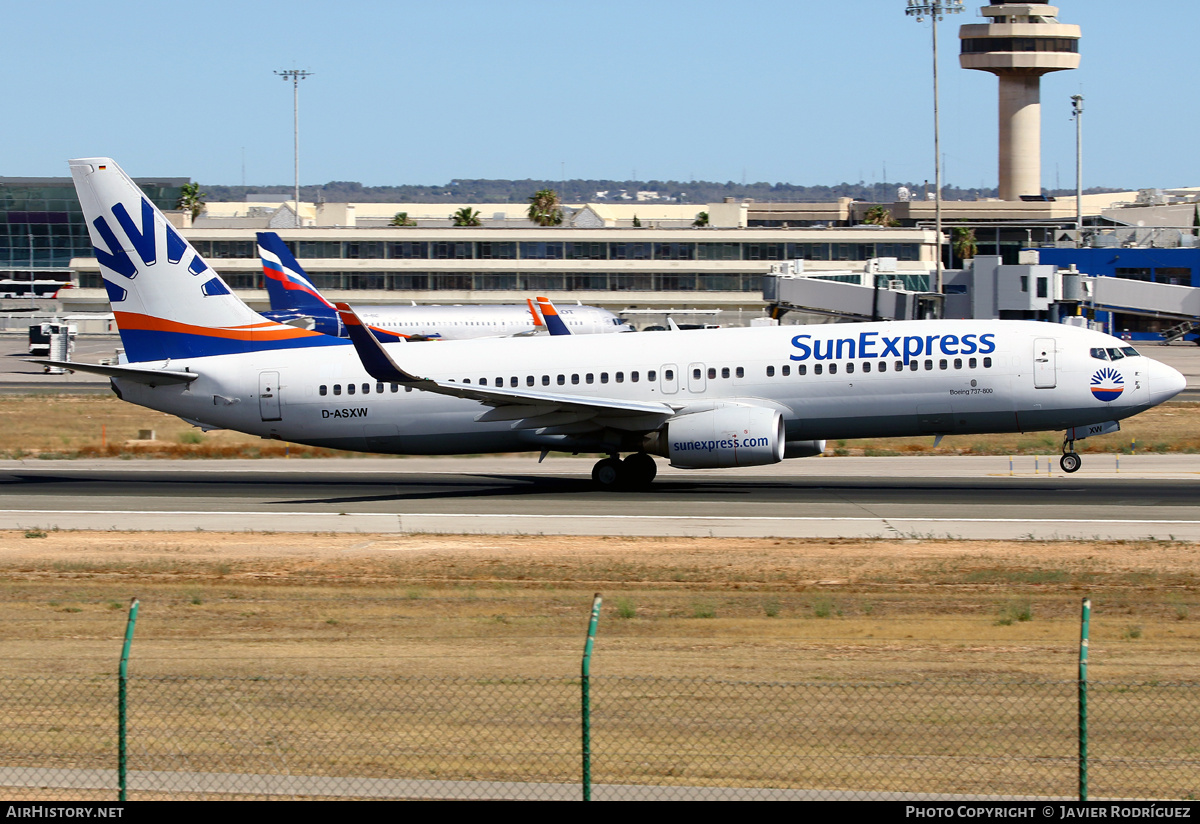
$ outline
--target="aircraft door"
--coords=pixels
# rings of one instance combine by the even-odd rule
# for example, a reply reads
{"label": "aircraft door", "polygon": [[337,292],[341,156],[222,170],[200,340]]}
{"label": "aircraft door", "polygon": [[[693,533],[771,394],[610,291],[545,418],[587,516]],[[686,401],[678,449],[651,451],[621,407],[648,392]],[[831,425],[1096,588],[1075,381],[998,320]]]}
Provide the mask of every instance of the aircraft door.
{"label": "aircraft door", "polygon": [[676,364],[666,364],[661,367],[660,374],[660,386],[663,394],[676,394],[678,390],[678,370]]}
{"label": "aircraft door", "polygon": [[1033,362],[1034,384],[1035,388],[1054,388],[1056,384],[1056,365],[1055,340],[1048,338],[1039,338],[1034,341]]}
{"label": "aircraft door", "polygon": [[689,391],[696,393],[700,393],[704,392],[706,387],[705,370],[705,365],[702,363],[693,363],[688,365],[688,385]]}
{"label": "aircraft door", "polygon": [[261,372],[259,378],[259,396],[261,420],[266,421],[274,421],[281,420],[281,413],[279,383],[279,372]]}

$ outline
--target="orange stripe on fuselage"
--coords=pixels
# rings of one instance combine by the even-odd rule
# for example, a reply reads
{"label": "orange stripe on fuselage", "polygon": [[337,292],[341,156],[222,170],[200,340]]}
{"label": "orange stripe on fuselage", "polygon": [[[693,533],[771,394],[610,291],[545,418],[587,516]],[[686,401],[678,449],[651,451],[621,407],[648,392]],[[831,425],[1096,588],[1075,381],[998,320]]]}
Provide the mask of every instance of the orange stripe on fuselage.
{"label": "orange stripe on fuselage", "polygon": [[229,328],[216,328],[191,325],[137,313],[115,311],[114,316],[119,329],[166,332],[249,341],[282,340],[316,336],[322,334],[314,331],[301,329],[270,321]]}

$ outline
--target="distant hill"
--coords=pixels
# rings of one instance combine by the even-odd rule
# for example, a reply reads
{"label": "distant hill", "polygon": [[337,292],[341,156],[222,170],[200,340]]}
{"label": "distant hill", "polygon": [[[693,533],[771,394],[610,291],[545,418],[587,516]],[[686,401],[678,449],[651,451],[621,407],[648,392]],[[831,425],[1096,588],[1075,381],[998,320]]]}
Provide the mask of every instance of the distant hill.
{"label": "distant hill", "polygon": [[[682,203],[703,204],[720,202],[727,197],[752,199],[757,202],[831,202],[843,197],[874,202],[893,202],[899,185],[907,186],[918,198],[923,194],[923,183],[890,183],[886,184],[844,183],[831,186],[804,186],[785,183],[751,183],[696,181],[569,180],[565,181],[485,179],[455,179],[444,185],[432,186],[405,185],[368,187],[356,182],[335,181],[319,186],[301,186],[301,201],[425,203],[524,203],[538,190],[546,188],[556,190],[564,202],[629,202],[619,198],[622,191],[632,200],[639,191],[657,192],[658,196]],[[225,186],[205,183],[202,187],[212,202],[291,199],[294,189],[290,186]],[[961,188],[949,186],[943,190],[945,200],[974,200],[997,196],[997,189]],[[1085,190],[1087,194],[1120,191],[1112,188],[1095,187]],[[1049,190],[1050,195],[1066,197],[1075,195],[1073,190]],[[607,198],[597,198],[598,192],[608,192]]]}

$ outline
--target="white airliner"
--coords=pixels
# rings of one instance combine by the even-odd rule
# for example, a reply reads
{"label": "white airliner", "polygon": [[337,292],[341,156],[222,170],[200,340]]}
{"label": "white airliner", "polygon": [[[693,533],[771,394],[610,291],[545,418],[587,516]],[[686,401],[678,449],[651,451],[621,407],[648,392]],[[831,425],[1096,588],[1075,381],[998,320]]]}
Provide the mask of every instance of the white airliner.
{"label": "white airliner", "polygon": [[[547,330],[531,301],[526,306],[506,304],[492,305],[379,305],[358,307],[360,316],[381,340],[414,339],[450,340],[532,334]],[[271,309],[262,313],[264,317],[290,324],[302,323],[306,328],[345,338],[345,330],[333,305],[321,295],[280,237],[275,232],[259,232],[256,237]],[[579,304],[557,308],[558,324],[547,322],[551,335],[594,334],[632,331],[632,327],[608,310]]]}
{"label": "white airliner", "polygon": [[341,312],[352,338],[336,338],[266,320],[243,304],[110,159],[94,158],[69,162],[129,362],[116,366],[40,361],[107,375],[123,400],[170,413],[206,428],[227,428],[292,442],[381,453],[444,454],[548,450],[603,454],[592,475],[601,486],[643,486],[655,477],[655,454],[682,468],[754,466],[822,452],[824,439],[1064,430],[1063,469],[1079,468],[1074,440],[1119,429],[1118,421],[1172,398],[1185,387],[1183,375],[1106,334],[1062,325],[1019,321],[921,321],[708,330],[618,335],[379,344],[348,307]]}

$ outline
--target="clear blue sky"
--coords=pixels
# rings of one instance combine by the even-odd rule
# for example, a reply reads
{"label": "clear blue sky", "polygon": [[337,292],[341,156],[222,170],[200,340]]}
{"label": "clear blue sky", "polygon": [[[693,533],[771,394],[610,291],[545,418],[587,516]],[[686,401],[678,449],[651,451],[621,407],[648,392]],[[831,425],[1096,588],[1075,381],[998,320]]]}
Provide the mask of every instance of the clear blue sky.
{"label": "clear blue sky", "polygon": [[[315,72],[300,88],[302,183],[354,180],[369,185],[445,182],[457,178],[605,178],[742,180],[818,184],[883,180],[932,180],[931,29],[904,16],[905,0],[814,0],[545,2],[541,0],[275,2],[271,0],[88,3],[66,0],[32,3],[2,2],[7,82],[0,140],[0,176],[62,176],[69,156],[109,155],[135,176],[189,176],[205,184],[239,184],[253,184],[292,183],[292,87],[271,72],[294,67]],[[1195,51],[1200,30],[1200,4],[1190,0],[1060,0],[1061,21],[1082,25],[1082,67],[1043,78],[1043,186],[1074,186],[1074,135],[1069,96],[1085,94],[1085,185],[1129,187],[1200,185]],[[947,184],[992,187],[996,182],[996,78],[957,67],[958,25],[978,21],[979,0],[939,25],[943,148]]]}

